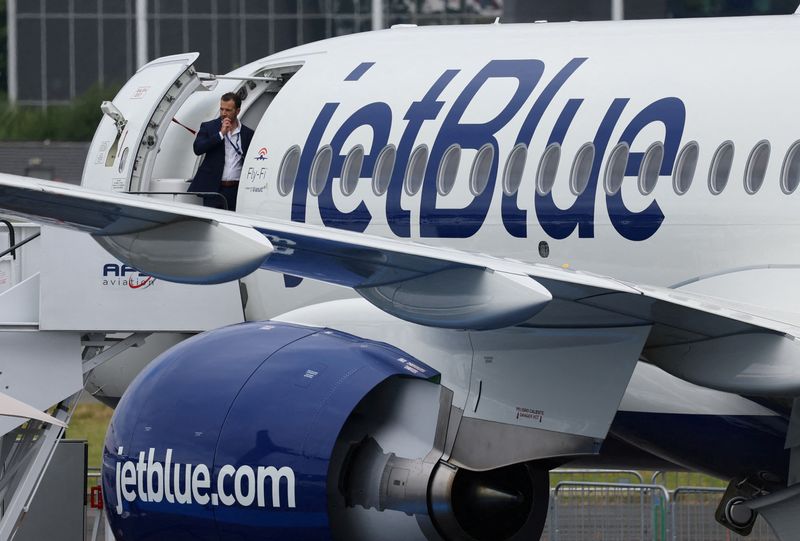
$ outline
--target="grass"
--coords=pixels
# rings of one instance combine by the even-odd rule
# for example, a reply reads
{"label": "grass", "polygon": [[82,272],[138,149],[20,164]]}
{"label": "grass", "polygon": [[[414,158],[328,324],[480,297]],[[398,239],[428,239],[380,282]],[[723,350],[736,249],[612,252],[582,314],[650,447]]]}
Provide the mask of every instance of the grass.
{"label": "grass", "polygon": [[88,468],[100,468],[102,464],[102,453],[106,430],[114,410],[100,403],[82,403],[78,404],[67,429],[65,438],[69,439],[88,440]]}

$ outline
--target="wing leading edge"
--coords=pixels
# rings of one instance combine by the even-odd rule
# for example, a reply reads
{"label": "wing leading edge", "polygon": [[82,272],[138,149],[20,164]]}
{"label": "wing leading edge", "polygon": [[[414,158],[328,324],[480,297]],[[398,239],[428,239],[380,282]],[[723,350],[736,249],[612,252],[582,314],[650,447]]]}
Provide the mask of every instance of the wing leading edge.
{"label": "wing leading edge", "polygon": [[[259,268],[350,287],[381,309],[406,321],[432,326],[481,330],[510,326],[605,327],[628,325],[653,325],[644,354],[659,366],[688,380],[721,390],[785,395],[800,392],[800,373],[794,369],[800,321],[775,318],[773,314],[697,294],[623,282],[612,278],[539,264],[532,264],[422,244],[266,218],[246,216],[195,206],[85,189],[11,175],[0,175],[0,207],[9,213],[35,221],[88,232],[113,255],[141,271],[166,280],[185,283],[214,283],[240,278]],[[769,361],[764,363],[763,351],[770,351]],[[754,371],[754,358],[762,361]],[[709,349],[723,353],[709,356]]]}

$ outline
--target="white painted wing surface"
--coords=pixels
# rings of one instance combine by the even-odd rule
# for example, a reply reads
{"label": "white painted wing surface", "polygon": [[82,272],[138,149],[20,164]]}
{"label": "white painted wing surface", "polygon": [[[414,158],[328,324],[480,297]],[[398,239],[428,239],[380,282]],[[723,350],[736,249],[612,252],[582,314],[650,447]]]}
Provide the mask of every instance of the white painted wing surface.
{"label": "white painted wing surface", "polygon": [[[8,175],[0,175],[0,209],[36,221],[87,231],[113,255],[144,272],[163,279],[187,283],[212,283],[236,279],[259,268],[350,287],[384,311],[412,322],[431,326],[482,330],[511,326],[600,327],[652,325],[644,354],[661,367],[685,379],[722,390],[776,394],[800,392],[800,372],[794,337],[800,336],[800,317],[687,292],[624,282],[612,278],[544,265],[527,263],[393,239],[120,194],[90,191],[79,187]],[[746,334],[758,339],[745,340]]]}
{"label": "white painted wing surface", "polygon": [[43,412],[28,404],[3,393],[0,393],[0,415],[26,419],[33,419],[41,421],[66,428],[67,424]]}

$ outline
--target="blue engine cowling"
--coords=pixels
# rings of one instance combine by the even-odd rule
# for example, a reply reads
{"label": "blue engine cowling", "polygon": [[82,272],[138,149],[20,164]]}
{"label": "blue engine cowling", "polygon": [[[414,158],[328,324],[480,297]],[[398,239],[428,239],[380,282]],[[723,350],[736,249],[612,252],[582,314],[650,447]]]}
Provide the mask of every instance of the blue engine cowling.
{"label": "blue engine cowling", "polygon": [[148,366],[128,388],[115,412],[106,438],[103,461],[103,490],[111,526],[118,540],[172,539],[176,540],[331,539],[326,496],[329,463],[336,439],[347,418],[362,398],[381,382],[393,376],[426,379],[438,379],[439,373],[391,346],[338,332],[282,323],[262,322],[237,325],[198,335],[169,350]]}

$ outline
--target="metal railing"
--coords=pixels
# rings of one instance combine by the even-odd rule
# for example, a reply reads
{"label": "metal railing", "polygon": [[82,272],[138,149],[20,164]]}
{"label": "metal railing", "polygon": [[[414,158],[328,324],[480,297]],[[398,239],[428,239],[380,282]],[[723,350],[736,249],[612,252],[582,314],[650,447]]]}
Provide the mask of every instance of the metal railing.
{"label": "metal railing", "polygon": [[[614,476],[618,478],[622,476],[629,477],[636,480],[639,484],[644,482],[642,474],[638,471],[634,470],[620,469],[555,469],[550,472],[551,477],[563,475],[580,477],[581,476],[586,476],[597,477],[598,475],[607,476]],[[579,481],[584,481],[581,479],[576,479]],[[650,484],[658,484],[653,482]]]}
{"label": "metal railing", "polygon": [[725,488],[711,487],[699,487],[683,486],[674,489],[670,513],[672,537],[672,541],[715,541],[719,540],[732,541],[779,541],[763,518],[758,518],[751,534],[745,538],[728,530],[715,521],[714,515],[720,499],[725,492]]}
{"label": "metal railing", "polygon": [[552,489],[548,532],[550,541],[582,541],[588,539],[596,541],[615,541],[636,540],[669,541],[669,526],[670,494],[664,486],[639,483],[617,483],[561,481]]}
{"label": "metal railing", "polygon": [[[639,482],[559,481],[551,491],[550,504],[547,525],[543,539],[550,541],[582,541],[587,538],[595,541],[614,540],[683,541],[778,541],[765,520],[759,517],[751,534],[746,538],[738,536],[717,523],[714,516],[717,505],[726,489],[719,487],[678,486],[670,492],[663,484],[653,483],[645,484],[640,473],[631,474],[632,470],[553,470],[551,474],[586,476],[626,474]],[[663,472],[654,472],[652,480],[667,481]]]}

